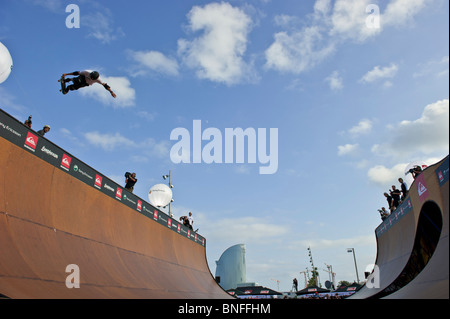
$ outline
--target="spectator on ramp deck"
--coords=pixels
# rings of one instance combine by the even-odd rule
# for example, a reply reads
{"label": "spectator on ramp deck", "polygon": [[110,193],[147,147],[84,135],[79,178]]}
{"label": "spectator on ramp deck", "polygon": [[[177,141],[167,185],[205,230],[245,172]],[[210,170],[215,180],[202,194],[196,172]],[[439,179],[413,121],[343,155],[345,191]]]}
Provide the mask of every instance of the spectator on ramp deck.
{"label": "spectator on ramp deck", "polygon": [[192,216],[192,212],[189,212],[188,218],[189,224],[189,228],[192,229],[193,229],[193,225],[194,221]]}
{"label": "spectator on ramp deck", "polygon": [[131,174],[127,172],[125,175],[126,178],[125,183],[126,181],[125,189],[132,193],[133,193],[134,187],[134,186],[136,183],[137,182],[136,173],[131,173]]}
{"label": "spectator on ramp deck", "polygon": [[410,168],[409,173],[411,173],[414,179],[419,175],[423,172],[421,171],[423,171],[421,166],[417,165],[415,166],[413,166],[415,167],[411,169]]}
{"label": "spectator on ramp deck", "polygon": [[183,224],[184,226],[189,227],[189,221],[187,216],[182,216],[181,215],[180,220]]}
{"label": "spectator on ramp deck", "polygon": [[390,215],[388,211],[387,212],[385,207],[382,207],[381,210],[378,210],[381,216],[382,221],[383,221]]}
{"label": "spectator on ramp deck", "polygon": [[398,179],[398,180],[401,186],[401,190],[402,194],[401,199],[402,201],[407,197],[408,193],[408,188],[406,182],[401,178]]}
{"label": "spectator on ramp deck", "polygon": [[25,119],[24,125],[30,128],[31,130],[32,122],[32,116],[30,115],[26,121]]}
{"label": "spectator on ramp deck", "polygon": [[394,211],[400,204],[401,191],[394,186],[396,185],[392,185],[392,190],[390,190],[390,193],[393,199],[393,203]]}
{"label": "spectator on ramp deck", "polygon": [[392,212],[394,210],[393,207],[393,200],[392,196],[391,196],[387,193],[385,191],[384,195],[386,198],[390,212]]}
{"label": "spectator on ramp deck", "polygon": [[50,131],[50,127],[49,125],[45,125],[42,130],[37,131],[38,134],[42,136],[43,136]]}

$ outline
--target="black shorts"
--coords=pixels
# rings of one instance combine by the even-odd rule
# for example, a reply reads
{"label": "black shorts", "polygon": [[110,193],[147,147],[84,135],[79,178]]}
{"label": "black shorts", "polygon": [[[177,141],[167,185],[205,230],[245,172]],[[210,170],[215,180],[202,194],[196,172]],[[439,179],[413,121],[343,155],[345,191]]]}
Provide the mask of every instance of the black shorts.
{"label": "black shorts", "polygon": [[89,86],[87,83],[84,75],[81,75],[77,77],[72,79],[73,84],[68,87],[71,90],[77,90],[80,88],[84,87]]}

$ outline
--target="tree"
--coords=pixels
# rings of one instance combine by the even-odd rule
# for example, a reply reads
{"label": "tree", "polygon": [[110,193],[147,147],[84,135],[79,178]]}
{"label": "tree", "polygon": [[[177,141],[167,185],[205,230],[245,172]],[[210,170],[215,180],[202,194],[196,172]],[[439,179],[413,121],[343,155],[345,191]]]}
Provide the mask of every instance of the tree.
{"label": "tree", "polygon": [[317,270],[317,267],[315,267],[314,270],[311,271],[312,275],[310,279],[309,277],[308,283],[308,287],[315,286],[321,287],[319,285],[319,283],[318,278],[319,274]]}
{"label": "tree", "polygon": [[340,281],[338,284],[338,287],[345,286],[350,286],[351,284],[350,282],[343,280],[344,281]]}

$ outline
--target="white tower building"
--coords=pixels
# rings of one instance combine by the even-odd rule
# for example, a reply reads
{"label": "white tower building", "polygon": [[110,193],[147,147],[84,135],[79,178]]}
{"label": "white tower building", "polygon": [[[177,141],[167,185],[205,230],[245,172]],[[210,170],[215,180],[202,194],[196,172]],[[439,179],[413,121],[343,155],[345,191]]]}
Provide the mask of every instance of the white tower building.
{"label": "white tower building", "polygon": [[237,288],[238,284],[246,282],[246,273],[245,250],[245,244],[239,244],[230,247],[224,252],[216,263],[216,273],[215,277],[220,286],[225,290]]}

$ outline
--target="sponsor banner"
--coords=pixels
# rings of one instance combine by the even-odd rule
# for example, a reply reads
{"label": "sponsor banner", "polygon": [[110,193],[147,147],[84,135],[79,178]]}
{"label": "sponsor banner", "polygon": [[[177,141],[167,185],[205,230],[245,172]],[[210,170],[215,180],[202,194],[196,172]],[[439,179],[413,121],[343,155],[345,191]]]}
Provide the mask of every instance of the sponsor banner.
{"label": "sponsor banner", "polygon": [[96,176],[97,175],[95,171],[83,163],[78,161],[79,160],[74,159],[73,162],[72,168],[71,175],[85,183],[89,185],[94,185]]}
{"label": "sponsor banner", "polygon": [[141,213],[149,218],[153,218],[153,210],[154,210],[153,206],[149,205],[147,202],[143,201],[142,204],[142,208]]}
{"label": "sponsor banner", "polygon": [[449,179],[449,158],[448,156],[445,160],[435,171],[438,179],[439,185],[442,187]]}
{"label": "sponsor banner", "polygon": [[27,127],[0,109],[0,137],[31,153],[41,159],[59,169],[67,173],[78,180],[90,186],[94,189],[118,201],[137,212],[183,236],[205,247],[205,238],[199,235],[137,196],[129,192],[119,185],[78,159]]}
{"label": "sponsor banner", "polygon": [[16,121],[11,120],[11,118],[3,114],[0,109],[0,136],[13,143],[18,146],[23,146],[20,144],[23,144],[24,138],[23,134],[25,134],[29,133],[27,132],[22,129],[22,125]]}
{"label": "sponsor banner", "polygon": [[46,141],[42,140],[37,151],[40,153],[36,154],[36,155],[55,166],[61,161],[61,153],[58,149],[53,147],[50,143],[46,143]]}
{"label": "sponsor banner", "polygon": [[401,204],[395,211],[391,213],[381,225],[377,227],[376,232],[376,236],[379,237],[382,235],[393,226],[402,218],[410,212],[411,212],[413,208],[411,200],[408,196],[406,200],[406,201]]}
{"label": "sponsor banner", "polygon": [[122,202],[129,207],[142,213],[143,201],[137,196],[132,193],[128,192],[127,190],[123,189],[122,192]]}

